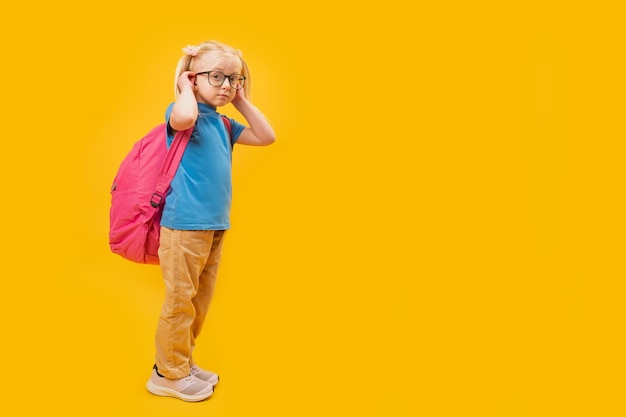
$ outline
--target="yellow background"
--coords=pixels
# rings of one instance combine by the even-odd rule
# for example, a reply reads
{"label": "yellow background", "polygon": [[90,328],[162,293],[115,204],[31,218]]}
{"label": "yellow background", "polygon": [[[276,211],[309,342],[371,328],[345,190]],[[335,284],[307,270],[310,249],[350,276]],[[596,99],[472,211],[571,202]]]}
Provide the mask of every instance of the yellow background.
{"label": "yellow background", "polygon": [[[625,416],[624,269],[624,12],[612,2],[398,2],[190,2],[113,2],[16,2],[2,13],[3,98],[2,137],[2,253],[0,406],[12,415],[263,416]],[[196,404],[151,396],[145,389],[153,359],[153,336],[163,292],[158,267],[131,264],[108,251],[109,187],[120,161],[136,140],[162,119],[165,108],[173,98],[173,74],[183,46],[215,38],[241,49],[253,73],[253,100],[273,122],[279,141],[269,148],[236,148],[234,155],[234,205],[218,288],[196,359],[223,377],[212,399]],[[222,110],[237,119],[232,106]]]}

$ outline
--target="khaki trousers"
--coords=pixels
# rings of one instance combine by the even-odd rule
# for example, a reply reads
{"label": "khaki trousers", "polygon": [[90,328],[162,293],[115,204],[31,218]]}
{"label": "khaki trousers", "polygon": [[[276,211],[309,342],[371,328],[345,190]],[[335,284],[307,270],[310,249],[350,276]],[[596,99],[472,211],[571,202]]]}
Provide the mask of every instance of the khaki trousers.
{"label": "khaki trousers", "polygon": [[174,230],[161,226],[159,254],[160,264],[165,286],[165,298],[157,326],[155,341],[156,347],[156,363],[159,373],[170,379],[179,379],[188,375],[193,364],[192,353],[198,336],[202,329],[214,291],[225,231],[221,230],[192,231],[182,230]]}

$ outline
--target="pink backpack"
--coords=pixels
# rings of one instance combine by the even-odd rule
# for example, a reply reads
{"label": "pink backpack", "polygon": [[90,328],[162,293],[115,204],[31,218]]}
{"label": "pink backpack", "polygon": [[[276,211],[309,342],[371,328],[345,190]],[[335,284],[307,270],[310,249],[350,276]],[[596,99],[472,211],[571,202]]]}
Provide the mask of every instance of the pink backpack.
{"label": "pink backpack", "polygon": [[[177,133],[169,149],[166,145],[166,124],[162,123],[154,128],[133,146],[122,162],[114,179],[111,189],[109,244],[112,252],[134,262],[145,264],[159,264],[158,252],[160,233],[160,223],[165,196],[177,169],[194,127]],[[225,126],[230,134],[230,121],[222,115]]]}

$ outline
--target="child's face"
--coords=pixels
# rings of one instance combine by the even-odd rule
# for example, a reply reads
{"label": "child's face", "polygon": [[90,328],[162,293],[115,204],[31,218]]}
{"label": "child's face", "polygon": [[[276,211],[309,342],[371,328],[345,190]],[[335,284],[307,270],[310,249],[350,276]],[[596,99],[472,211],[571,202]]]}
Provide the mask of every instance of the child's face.
{"label": "child's face", "polygon": [[[217,57],[210,60],[210,63],[196,69],[197,73],[209,71],[211,73],[198,74],[195,81],[196,87],[196,97],[198,102],[204,103],[212,106],[216,108],[228,104],[235,97],[236,89],[231,86],[231,81],[234,85],[237,76],[241,74],[241,63],[229,57]],[[224,80],[219,84],[220,78]]]}

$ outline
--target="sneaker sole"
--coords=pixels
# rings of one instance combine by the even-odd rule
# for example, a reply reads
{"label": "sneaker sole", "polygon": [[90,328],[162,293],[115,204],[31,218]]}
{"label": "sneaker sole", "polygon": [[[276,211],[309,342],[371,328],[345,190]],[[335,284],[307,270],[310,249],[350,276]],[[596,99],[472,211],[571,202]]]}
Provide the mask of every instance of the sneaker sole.
{"label": "sneaker sole", "polygon": [[153,394],[158,396],[171,397],[177,398],[186,401],[191,402],[195,402],[204,400],[210,397],[213,392],[211,384],[204,390],[194,395],[190,395],[184,394],[169,388],[159,386],[155,384],[150,380],[147,383],[147,388],[149,392]]}

